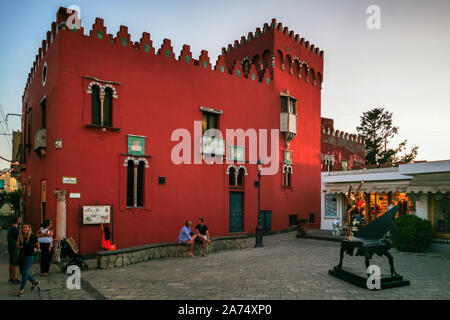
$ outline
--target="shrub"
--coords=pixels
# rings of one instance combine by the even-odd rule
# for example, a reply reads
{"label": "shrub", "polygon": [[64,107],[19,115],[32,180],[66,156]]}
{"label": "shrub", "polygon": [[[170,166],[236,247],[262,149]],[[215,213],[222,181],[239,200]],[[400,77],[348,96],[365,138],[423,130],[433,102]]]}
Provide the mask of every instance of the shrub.
{"label": "shrub", "polygon": [[391,231],[391,237],[393,245],[400,251],[411,252],[426,252],[431,244],[433,231],[430,221],[418,217],[414,215],[407,215],[398,218],[394,222]]}

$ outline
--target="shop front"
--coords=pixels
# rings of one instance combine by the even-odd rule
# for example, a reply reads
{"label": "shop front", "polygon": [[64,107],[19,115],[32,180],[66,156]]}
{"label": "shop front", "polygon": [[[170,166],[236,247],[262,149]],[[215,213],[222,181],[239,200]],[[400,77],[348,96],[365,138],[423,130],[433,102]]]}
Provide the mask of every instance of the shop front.
{"label": "shop front", "polygon": [[351,192],[359,192],[360,199],[363,203],[359,228],[363,227],[385,213],[391,206],[400,205],[400,210],[397,216],[412,214],[430,221],[437,235],[437,242],[447,243],[450,238],[450,160],[401,165],[396,167],[346,171],[326,172],[322,173],[322,208],[321,222],[322,229],[333,230],[333,222],[338,221],[340,226],[344,225],[347,221],[346,208],[346,197],[351,184]]}

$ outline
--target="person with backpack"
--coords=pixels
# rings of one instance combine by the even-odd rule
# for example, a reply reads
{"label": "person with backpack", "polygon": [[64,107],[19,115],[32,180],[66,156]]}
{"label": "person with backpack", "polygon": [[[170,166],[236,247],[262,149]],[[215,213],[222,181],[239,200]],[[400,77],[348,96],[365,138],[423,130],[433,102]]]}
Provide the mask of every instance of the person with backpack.
{"label": "person with backpack", "polygon": [[12,221],[12,225],[9,228],[7,234],[7,239],[9,259],[9,277],[8,284],[20,284],[21,282],[17,279],[18,273],[18,257],[17,240],[19,233],[21,220],[19,217],[15,216]]}

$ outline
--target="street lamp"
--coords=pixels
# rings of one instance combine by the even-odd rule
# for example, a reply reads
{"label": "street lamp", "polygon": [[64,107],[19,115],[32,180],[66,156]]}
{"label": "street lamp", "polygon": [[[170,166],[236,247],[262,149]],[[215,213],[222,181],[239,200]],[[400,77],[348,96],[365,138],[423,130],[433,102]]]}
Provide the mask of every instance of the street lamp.
{"label": "street lamp", "polygon": [[256,240],[255,247],[263,247],[263,230],[260,219],[260,194],[261,172],[263,168],[264,164],[262,160],[258,159],[257,163],[258,179],[258,208],[257,221],[256,236]]}

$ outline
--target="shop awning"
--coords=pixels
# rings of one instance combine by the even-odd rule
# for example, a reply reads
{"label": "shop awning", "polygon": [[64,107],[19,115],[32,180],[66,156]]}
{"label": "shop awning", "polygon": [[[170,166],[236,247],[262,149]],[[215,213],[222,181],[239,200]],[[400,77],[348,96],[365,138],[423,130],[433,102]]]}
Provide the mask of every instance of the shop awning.
{"label": "shop awning", "polygon": [[[364,183],[361,188],[360,192],[384,193],[391,192],[407,192],[408,184],[409,181],[396,181],[394,182],[385,181],[381,182],[370,182]],[[326,194],[333,193],[347,193],[350,185],[349,183],[337,183],[335,184],[331,183],[327,183],[325,187],[326,187]],[[356,190],[359,185],[358,183],[352,183],[353,187],[352,188],[352,192],[356,191]]]}
{"label": "shop awning", "polygon": [[427,192],[435,193],[439,193],[437,192],[443,193],[450,192],[450,173],[435,173],[431,174],[423,174],[415,176],[409,183],[407,190],[408,193],[429,193]]}

